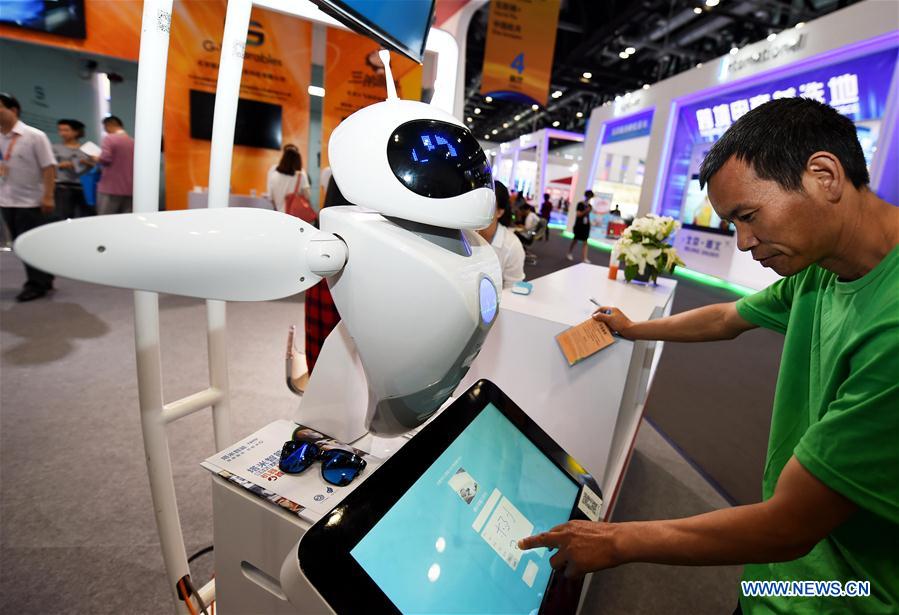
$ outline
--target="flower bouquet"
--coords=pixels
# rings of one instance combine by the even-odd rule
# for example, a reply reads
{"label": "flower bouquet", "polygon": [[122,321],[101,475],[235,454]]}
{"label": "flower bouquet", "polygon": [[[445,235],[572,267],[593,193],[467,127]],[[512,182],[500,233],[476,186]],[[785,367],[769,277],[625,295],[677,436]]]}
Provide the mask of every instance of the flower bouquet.
{"label": "flower bouquet", "polygon": [[611,258],[612,262],[623,261],[625,279],[629,282],[633,280],[655,282],[661,272],[671,273],[676,265],[684,265],[675,248],[666,242],[680,227],[680,223],[669,217],[662,217],[651,214],[636,220],[625,230],[613,247]]}

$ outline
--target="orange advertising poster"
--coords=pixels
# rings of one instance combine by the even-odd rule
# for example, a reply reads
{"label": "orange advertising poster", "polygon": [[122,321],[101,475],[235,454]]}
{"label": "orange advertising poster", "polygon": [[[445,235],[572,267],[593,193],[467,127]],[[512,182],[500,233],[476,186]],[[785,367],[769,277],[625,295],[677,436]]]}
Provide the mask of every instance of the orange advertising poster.
{"label": "orange advertising poster", "polygon": [[[328,165],[326,145],[334,128],[344,119],[359,109],[386,99],[387,94],[384,68],[378,56],[379,45],[372,40],[350,32],[329,28],[327,32],[327,53],[325,62],[323,114],[322,123],[322,168]],[[391,53],[391,66],[399,97],[408,100],[421,100],[422,69],[420,65],[395,53]]]}
{"label": "orange advertising poster", "polygon": [[560,0],[493,0],[490,4],[481,89],[482,94],[530,100],[544,106],[547,102],[553,59]]}
{"label": "orange advertising poster", "polygon": [[[210,141],[191,138],[191,101],[205,100],[211,104],[209,95],[215,92],[226,5],[225,0],[175,0],[169,55],[164,124],[166,204],[168,210],[186,208],[189,190],[208,187]],[[254,7],[248,33],[239,98],[268,104],[267,110],[280,107],[282,146],[292,142],[304,156],[304,166],[308,165],[305,154],[308,150],[309,108],[308,88],[311,76],[311,25],[307,21]],[[280,150],[235,145],[232,165],[231,192],[235,194],[264,193],[268,170],[280,160]]]}
{"label": "orange advertising poster", "polygon": [[[143,4],[142,0],[84,0],[84,16],[87,35],[85,39],[76,39],[0,24],[0,37],[94,53],[134,61],[138,61]],[[1,4],[10,0],[0,0]]]}

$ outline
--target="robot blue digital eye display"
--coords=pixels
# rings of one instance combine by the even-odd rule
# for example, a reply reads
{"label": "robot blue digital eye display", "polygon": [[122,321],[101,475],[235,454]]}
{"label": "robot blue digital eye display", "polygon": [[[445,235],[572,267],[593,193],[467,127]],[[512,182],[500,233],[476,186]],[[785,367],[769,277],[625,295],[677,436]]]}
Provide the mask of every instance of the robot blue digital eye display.
{"label": "robot blue digital eye display", "polygon": [[430,198],[451,198],[483,187],[493,190],[492,173],[485,154],[470,132],[463,127],[437,120],[413,120],[398,126],[388,140],[387,159],[393,173],[407,188],[417,194]]}

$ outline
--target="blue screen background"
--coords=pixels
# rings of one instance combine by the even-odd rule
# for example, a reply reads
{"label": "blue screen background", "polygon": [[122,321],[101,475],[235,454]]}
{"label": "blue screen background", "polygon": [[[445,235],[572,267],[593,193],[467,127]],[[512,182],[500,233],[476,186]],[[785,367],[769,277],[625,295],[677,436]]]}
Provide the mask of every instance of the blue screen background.
{"label": "blue screen background", "polygon": [[[568,520],[579,490],[578,486],[529,441],[495,406],[489,403],[478,416],[351,551],[352,556],[398,608],[405,613],[536,613],[551,573],[550,554],[544,549],[523,552],[514,571],[471,526],[496,488],[534,525],[534,533],[547,530]],[[449,483],[460,466],[478,483],[476,495],[468,505]],[[537,574],[531,588],[521,578],[530,560],[537,564]],[[433,580],[434,566],[439,567],[439,576]]]}
{"label": "blue screen background", "polygon": [[400,42],[416,55],[423,52],[423,47],[430,15],[431,0],[342,0],[343,4],[365,17],[371,22]]}

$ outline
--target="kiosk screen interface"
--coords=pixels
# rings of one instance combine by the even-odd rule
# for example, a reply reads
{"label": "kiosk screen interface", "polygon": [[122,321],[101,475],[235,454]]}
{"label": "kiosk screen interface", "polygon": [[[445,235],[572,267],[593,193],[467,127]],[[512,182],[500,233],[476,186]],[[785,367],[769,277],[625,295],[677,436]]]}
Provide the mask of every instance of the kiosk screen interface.
{"label": "kiosk screen interface", "polygon": [[493,405],[489,403],[459,436],[353,549],[350,554],[402,613],[537,613],[552,572],[546,548],[521,552],[516,544],[519,539],[568,521],[580,487],[559,469]]}

